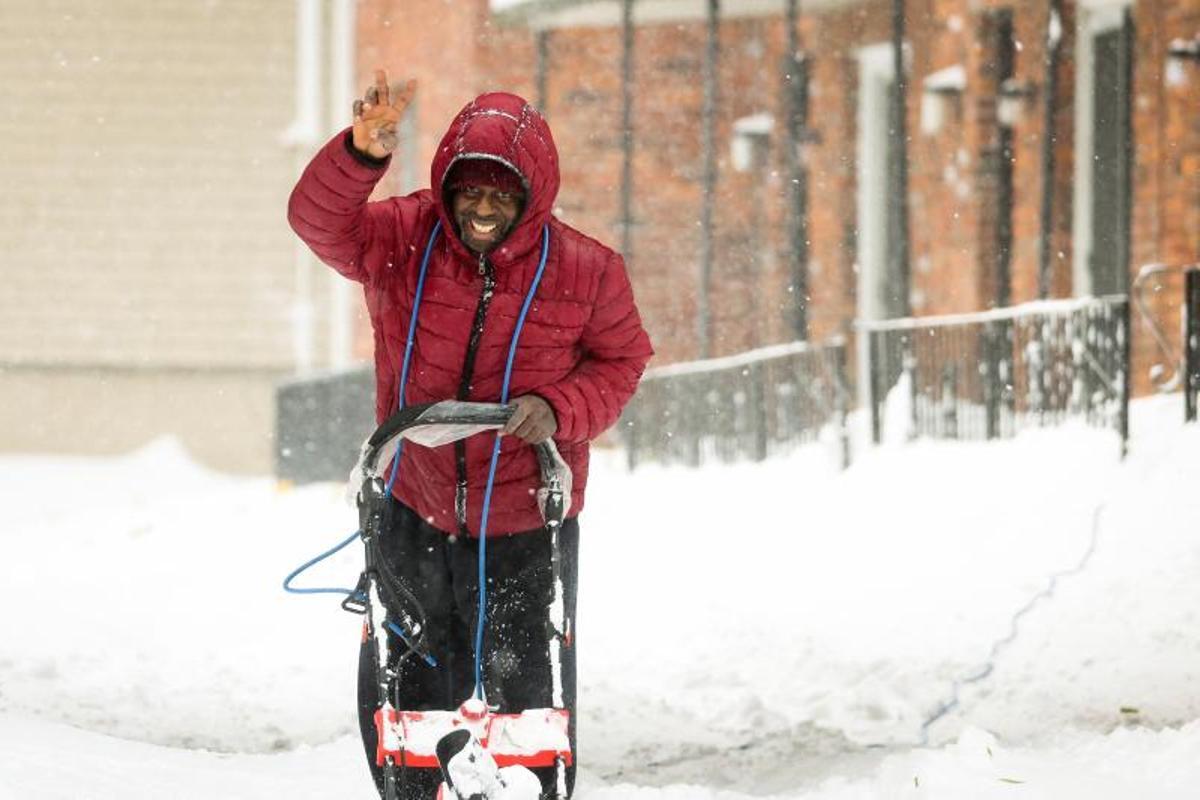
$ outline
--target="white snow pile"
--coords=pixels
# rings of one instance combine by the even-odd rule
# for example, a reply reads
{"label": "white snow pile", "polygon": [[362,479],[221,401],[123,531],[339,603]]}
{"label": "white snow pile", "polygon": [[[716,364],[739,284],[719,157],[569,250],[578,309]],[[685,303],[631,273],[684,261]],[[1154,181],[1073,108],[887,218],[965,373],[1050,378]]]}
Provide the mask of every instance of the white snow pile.
{"label": "white snow pile", "polygon": [[[990,443],[917,442],[859,449],[854,467],[838,473],[822,444],[760,465],[624,469],[618,453],[597,454],[582,522],[580,624],[580,800],[743,800],[749,797],[845,799],[854,798],[1196,798],[1200,787],[1200,425],[1182,425],[1182,400],[1176,395],[1135,402],[1130,453],[1122,463],[1113,433],[1071,427]],[[359,620],[341,611],[334,596],[291,598],[279,586],[289,570],[351,534],[357,522],[334,484],[283,490],[270,479],[231,477],[205,471],[169,440],[116,460],[10,455],[0,462],[0,800],[373,797],[353,714]],[[952,697],[955,683],[987,667],[994,644],[1009,635],[1013,615],[1059,575],[1078,566],[1094,544],[1090,558],[1020,619],[1015,639],[998,650],[989,676],[960,690],[956,708],[921,735],[922,723]],[[312,571],[306,585],[352,586],[361,557],[356,545]]]}

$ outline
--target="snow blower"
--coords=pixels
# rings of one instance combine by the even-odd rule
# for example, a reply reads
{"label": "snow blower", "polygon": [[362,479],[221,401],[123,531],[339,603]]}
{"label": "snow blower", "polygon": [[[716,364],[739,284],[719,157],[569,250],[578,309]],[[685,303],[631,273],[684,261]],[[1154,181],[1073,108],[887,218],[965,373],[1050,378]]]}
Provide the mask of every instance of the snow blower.
{"label": "snow blower", "polygon": [[[563,697],[562,649],[570,637],[566,619],[559,533],[569,508],[571,473],[551,439],[535,446],[543,484],[536,496],[550,538],[553,594],[549,611],[550,626],[549,647],[552,681],[552,707],[525,710],[519,713],[497,713],[488,706],[483,686],[481,665],[487,586],[485,578],[486,530],[495,459],[485,495],[479,553],[480,572],[475,657],[475,690],[456,710],[400,710],[392,703],[402,661],[413,656],[435,663],[425,644],[425,619],[419,601],[389,569],[379,545],[390,488],[386,465],[396,465],[405,440],[432,448],[506,425],[514,409],[502,404],[444,401],[402,408],[385,421],[364,444],[349,484],[358,508],[360,528],[356,535],[293,572],[284,582],[289,591],[332,591],[291,589],[288,584],[299,573],[358,538],[365,546],[365,566],[354,591],[347,591],[342,607],[365,617],[364,635],[373,655],[380,702],[374,718],[377,735],[376,764],[382,769],[384,800],[397,800],[399,770],[409,767],[441,768],[443,778],[437,800],[539,800],[543,786],[529,767],[555,767],[555,798],[567,798],[566,771],[574,759],[568,733],[570,718]],[[392,652],[395,641],[401,642],[405,652]]]}

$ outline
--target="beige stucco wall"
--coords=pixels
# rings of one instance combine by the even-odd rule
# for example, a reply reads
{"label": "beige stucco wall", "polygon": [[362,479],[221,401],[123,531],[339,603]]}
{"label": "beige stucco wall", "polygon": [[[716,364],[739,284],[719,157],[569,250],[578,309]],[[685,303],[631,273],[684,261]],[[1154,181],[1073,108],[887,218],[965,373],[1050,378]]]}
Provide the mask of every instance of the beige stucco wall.
{"label": "beige stucco wall", "polygon": [[[175,433],[208,464],[241,470],[266,471],[271,465],[271,385],[307,361],[312,368],[327,366],[333,280],[325,269],[299,254],[285,219],[286,199],[296,175],[317,144],[284,136],[297,114],[296,0],[105,0],[13,0],[0,15],[0,186],[0,437],[0,451],[111,452],[136,446],[162,434]],[[89,435],[59,442],[62,419],[87,419]],[[303,299],[310,304],[304,336],[297,337],[294,319]],[[310,357],[298,357],[296,341],[307,341]]]}
{"label": "beige stucco wall", "polygon": [[58,454],[125,454],[160,436],[175,436],[198,462],[235,472],[262,473],[271,471],[274,433],[274,383],[279,376],[261,371],[193,370],[182,371],[44,367],[7,370],[0,375],[0,398],[4,399],[2,436],[6,452]]}

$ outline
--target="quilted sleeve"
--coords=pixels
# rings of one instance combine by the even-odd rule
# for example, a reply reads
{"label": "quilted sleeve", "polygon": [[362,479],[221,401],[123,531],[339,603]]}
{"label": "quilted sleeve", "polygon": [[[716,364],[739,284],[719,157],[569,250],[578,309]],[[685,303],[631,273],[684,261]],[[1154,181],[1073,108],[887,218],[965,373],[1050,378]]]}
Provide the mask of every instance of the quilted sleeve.
{"label": "quilted sleeve", "polygon": [[623,408],[635,391],[643,371],[653,352],[650,340],[642,325],[623,260],[619,255],[611,254],[601,274],[595,301],[581,338],[583,358],[573,371],[559,383],[539,388],[536,393],[550,404],[556,416],[558,428],[554,438],[564,442],[581,442],[594,439],[617,421]]}
{"label": "quilted sleeve", "polygon": [[389,159],[375,159],[357,152],[350,143],[350,130],[346,129],[328,142],[309,163],[292,192],[288,205],[288,220],[291,227],[319,258],[347,278],[369,285],[378,285],[388,277],[395,254],[406,238],[407,218],[415,214],[416,202],[407,198],[392,198],[378,202],[367,202],[376,184],[385,174]]}

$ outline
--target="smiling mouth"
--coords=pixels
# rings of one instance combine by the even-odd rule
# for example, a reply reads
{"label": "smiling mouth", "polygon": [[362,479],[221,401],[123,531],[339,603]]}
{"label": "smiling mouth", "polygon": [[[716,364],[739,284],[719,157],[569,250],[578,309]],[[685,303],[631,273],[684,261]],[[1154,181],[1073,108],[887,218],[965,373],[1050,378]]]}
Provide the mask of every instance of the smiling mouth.
{"label": "smiling mouth", "polygon": [[492,235],[499,227],[499,223],[495,222],[487,223],[483,223],[473,219],[469,221],[468,225],[472,233],[481,236],[487,237]]}

